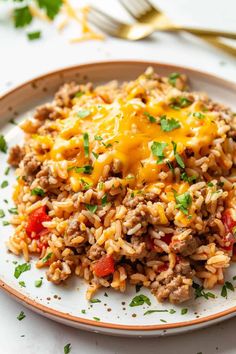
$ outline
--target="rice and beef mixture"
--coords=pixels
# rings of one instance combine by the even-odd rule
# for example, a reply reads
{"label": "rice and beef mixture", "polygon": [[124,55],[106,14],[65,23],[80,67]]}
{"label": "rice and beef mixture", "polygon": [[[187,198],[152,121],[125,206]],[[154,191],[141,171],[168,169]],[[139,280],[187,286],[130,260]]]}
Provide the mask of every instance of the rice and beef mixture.
{"label": "rice and beef mixture", "polygon": [[146,72],[133,81],[119,85],[116,81],[94,88],[92,84],[82,85],[73,82],[64,84],[55,95],[53,102],[37,108],[33,116],[22,123],[21,127],[25,133],[25,145],[12,147],[8,162],[16,167],[17,183],[15,187],[13,198],[18,210],[12,221],[15,231],[8,241],[9,250],[18,255],[22,254],[28,262],[32,254],[38,257],[37,268],[45,267],[48,280],[58,285],[74,274],[86,280],[89,284],[87,295],[89,300],[100,287],[109,287],[124,292],[128,283],[142,285],[150,289],[159,301],[167,300],[173,303],[179,303],[190,299],[194,276],[202,282],[204,287],[209,289],[224,282],[224,273],[234,255],[236,217],[235,213],[236,151],[236,116],[226,107],[211,100],[203,93],[188,91],[186,76],[174,73],[167,77],[161,77],[148,68]]}

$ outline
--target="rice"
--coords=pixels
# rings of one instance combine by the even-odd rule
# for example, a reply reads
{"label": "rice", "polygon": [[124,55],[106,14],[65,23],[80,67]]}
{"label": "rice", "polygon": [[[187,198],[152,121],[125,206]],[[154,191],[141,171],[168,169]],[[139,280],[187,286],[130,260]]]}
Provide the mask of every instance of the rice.
{"label": "rice", "polygon": [[[64,282],[74,274],[88,282],[87,299],[91,299],[98,289],[111,287],[124,293],[128,282],[149,287],[159,301],[182,302],[190,299],[193,278],[198,278],[205,288],[211,288],[224,282],[224,272],[234,258],[234,240],[236,221],[235,211],[236,191],[235,165],[236,161],[235,116],[227,107],[214,102],[205,95],[187,90],[186,76],[180,74],[175,81],[156,75],[150,67],[146,72],[133,81],[122,84],[108,84],[94,88],[90,85],[80,85],[73,82],[65,85],[56,93],[53,102],[37,108],[34,116],[20,125],[27,134],[23,147],[12,148],[8,162],[18,166],[16,173],[18,177],[13,196],[19,214],[11,218],[16,232],[8,239],[7,248],[16,255],[22,255],[28,262],[33,254],[38,258],[37,268],[46,268],[47,279],[56,284]],[[19,153],[22,158],[19,164]]]}

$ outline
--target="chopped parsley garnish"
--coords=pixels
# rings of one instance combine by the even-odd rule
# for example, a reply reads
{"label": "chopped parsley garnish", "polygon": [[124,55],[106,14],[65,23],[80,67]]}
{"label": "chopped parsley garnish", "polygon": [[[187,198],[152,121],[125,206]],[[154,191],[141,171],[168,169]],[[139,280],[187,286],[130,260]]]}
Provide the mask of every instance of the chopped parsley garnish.
{"label": "chopped parsley garnish", "polygon": [[38,280],[36,280],[34,284],[36,285],[34,286],[38,288],[41,287],[42,283],[42,279]]}
{"label": "chopped parsley garnish", "polygon": [[14,9],[13,16],[14,24],[16,28],[23,27],[24,27],[31,23],[32,19],[33,19],[32,15],[28,6],[23,6],[25,7],[22,7]]}
{"label": "chopped parsley garnish", "polygon": [[3,218],[5,215],[5,213],[3,209],[0,209],[0,218]]}
{"label": "chopped parsley garnish", "polygon": [[148,120],[149,118],[150,123],[156,123],[157,122],[156,118],[151,115],[150,113],[146,112],[144,112],[144,115],[147,116]]}
{"label": "chopped parsley garnish", "polygon": [[221,292],[221,296],[224,297],[228,298],[227,297],[227,290],[235,291],[233,290],[235,290],[234,287],[231,282],[227,281],[226,281],[222,288]]}
{"label": "chopped parsley garnish", "polygon": [[179,97],[178,100],[178,105],[182,108],[184,108],[192,104],[192,101],[185,97]]}
{"label": "chopped parsley garnish", "polygon": [[94,298],[96,299],[91,299],[90,302],[93,303],[101,303],[101,301],[102,300],[98,299]]}
{"label": "chopped parsley garnish", "polygon": [[18,213],[18,211],[16,207],[14,207],[9,209],[8,208],[9,213],[17,215]]}
{"label": "chopped parsley garnish", "polygon": [[102,198],[101,200],[103,208],[107,203],[107,194],[105,194]]}
{"label": "chopped parsley garnish", "polygon": [[172,143],[174,152],[174,156],[178,164],[181,168],[185,168],[185,166],[184,162],[180,156],[177,152],[177,145],[174,141],[170,142]]}
{"label": "chopped parsley garnish", "polygon": [[108,297],[108,295],[105,291],[104,296],[107,297]]}
{"label": "chopped parsley garnish", "polygon": [[168,80],[169,84],[170,84],[175,87],[176,85],[176,78],[177,80],[180,76],[180,74],[175,72],[174,72],[170,74],[168,78]]}
{"label": "chopped parsley garnish", "polygon": [[97,159],[98,159],[99,156],[100,155],[94,152],[92,152],[92,153],[96,160]]}
{"label": "chopped parsley garnish", "polygon": [[6,188],[8,185],[8,180],[7,182],[6,180],[1,183],[1,188]]}
{"label": "chopped parsley garnish", "polygon": [[8,176],[7,175],[9,174],[10,170],[10,166],[8,166],[5,170],[4,175]]}
{"label": "chopped parsley garnish", "polygon": [[78,98],[82,96],[83,94],[84,96],[84,92],[82,91],[78,91],[75,95],[74,97]]}
{"label": "chopped parsley garnish", "polygon": [[174,167],[173,166],[169,160],[168,161],[167,159],[166,164],[174,175],[175,171],[174,173]]}
{"label": "chopped parsley garnish", "polygon": [[110,143],[107,144],[103,142],[101,143],[107,148],[112,147],[112,144]]}
{"label": "chopped parsley garnish", "polygon": [[85,179],[80,179],[80,182],[81,180],[83,190],[87,190],[91,188],[92,184],[93,183],[89,183],[84,180]]}
{"label": "chopped parsley garnish", "polygon": [[71,344],[69,343],[65,345],[64,348],[64,354],[69,354],[71,350]]}
{"label": "chopped parsley garnish", "polygon": [[5,139],[3,135],[0,134],[0,151],[3,151],[1,152],[6,153],[7,151],[7,144]]}
{"label": "chopped parsley garnish", "polygon": [[146,296],[142,294],[138,295],[134,297],[129,305],[131,307],[140,306],[144,304],[145,303],[150,306],[151,304],[151,303],[150,299]]}
{"label": "chopped parsley garnish", "polygon": [[27,33],[27,36],[29,40],[33,40],[40,39],[41,37],[41,31],[33,31],[35,32],[31,32]]}
{"label": "chopped parsley garnish", "polygon": [[166,132],[169,132],[178,128],[180,128],[180,124],[177,120],[173,118],[167,119],[165,115],[162,115],[160,119],[161,129]]}
{"label": "chopped parsley garnish", "polygon": [[174,191],[174,194],[176,202],[177,203],[176,208],[180,210],[186,215],[188,215],[188,209],[192,202],[192,198],[188,191],[180,195],[176,195],[178,194]]}
{"label": "chopped parsley garnish", "polygon": [[173,309],[170,309],[169,312],[171,314],[173,314],[177,312]]}
{"label": "chopped parsley garnish", "polygon": [[211,182],[209,182],[208,181],[207,186],[212,187],[215,185]]}
{"label": "chopped parsley garnish", "polygon": [[8,200],[6,199],[2,200],[7,204],[8,204]]}
{"label": "chopped parsley garnish", "polygon": [[203,297],[208,300],[210,298],[214,298],[216,297],[215,294],[214,294],[210,292],[206,292],[203,287],[203,286],[200,285],[194,282],[193,283],[192,287],[195,289],[195,299],[200,298],[198,297]]}
{"label": "chopped parsley garnish", "polygon": [[153,313],[162,312],[168,312],[168,310],[149,310],[145,312],[144,315],[148,315]]}
{"label": "chopped parsley garnish", "polygon": [[82,309],[81,312],[82,314],[86,314],[86,310],[84,309]]}
{"label": "chopped parsley garnish", "polygon": [[63,2],[61,1],[63,0],[52,0],[54,1],[48,0],[36,0],[40,8],[41,8],[45,10],[48,17],[53,20],[54,18],[59,12]]}
{"label": "chopped parsley garnish", "polygon": [[82,167],[74,167],[75,172],[78,173],[91,174],[93,170],[93,167],[90,165],[86,165]]}
{"label": "chopped parsley garnish", "polygon": [[17,318],[19,321],[23,320],[26,316],[22,310],[19,315],[18,314]]}
{"label": "chopped parsley garnish", "polygon": [[96,135],[95,134],[94,138],[96,141],[100,141],[104,139],[100,136]]}
{"label": "chopped parsley garnish", "polygon": [[162,163],[165,157],[164,154],[164,150],[167,146],[169,144],[162,142],[156,142],[154,141],[151,146],[151,150],[153,155],[158,158],[157,160],[157,164],[158,164]]}
{"label": "chopped parsley garnish", "polygon": [[51,252],[47,254],[42,260],[43,263],[46,263],[52,256],[52,252]]}
{"label": "chopped parsley garnish", "polygon": [[10,123],[13,125],[18,125],[16,121],[15,122],[14,118],[13,118],[9,120],[9,124]]}
{"label": "chopped parsley garnish", "polygon": [[22,287],[26,287],[25,282],[23,281],[19,281],[19,285]]}
{"label": "chopped parsley garnish", "polygon": [[42,198],[45,194],[45,191],[42,189],[38,187],[37,187],[32,190],[31,191],[31,195],[33,195],[42,196]]}
{"label": "chopped parsley garnish", "polygon": [[163,319],[160,319],[161,322],[166,323],[167,323],[167,321]]}
{"label": "chopped parsley garnish", "polygon": [[91,212],[91,213],[95,213],[98,207],[97,205],[85,204],[87,210]]}
{"label": "chopped parsley garnish", "polygon": [[10,222],[6,221],[3,221],[2,224],[3,226],[7,226],[10,225]]}
{"label": "chopped parsley garnish", "polygon": [[21,264],[16,267],[14,272],[14,276],[17,280],[19,278],[22,273],[30,270],[31,269],[31,265],[28,263],[23,263],[25,264]]}
{"label": "chopped parsley garnish", "polygon": [[89,137],[88,133],[84,133],[83,135],[84,145],[84,149],[85,157],[89,157]]}
{"label": "chopped parsley garnish", "polygon": [[100,318],[96,317],[94,317],[92,318],[96,321],[100,321]]}
{"label": "chopped parsley garnish", "polygon": [[188,310],[187,308],[183,308],[182,310],[181,308],[181,315],[183,315],[187,314]]}
{"label": "chopped parsley garnish", "polygon": [[236,276],[232,276],[234,277],[231,279],[236,280]]}
{"label": "chopped parsley garnish", "polygon": [[99,182],[98,185],[98,189],[101,190],[103,189],[104,185],[104,183],[103,182]]}
{"label": "chopped parsley garnish", "polygon": [[88,117],[91,113],[91,111],[87,110],[82,110],[78,112],[77,113],[78,117],[83,118],[84,118]]}
{"label": "chopped parsley garnish", "polygon": [[194,176],[188,176],[186,172],[183,172],[180,177],[182,178],[180,179],[189,183],[192,183],[196,181],[197,177],[198,176],[192,175]]}
{"label": "chopped parsley garnish", "polygon": [[193,116],[199,119],[204,119],[205,117],[205,115],[200,112],[195,112],[194,111]]}

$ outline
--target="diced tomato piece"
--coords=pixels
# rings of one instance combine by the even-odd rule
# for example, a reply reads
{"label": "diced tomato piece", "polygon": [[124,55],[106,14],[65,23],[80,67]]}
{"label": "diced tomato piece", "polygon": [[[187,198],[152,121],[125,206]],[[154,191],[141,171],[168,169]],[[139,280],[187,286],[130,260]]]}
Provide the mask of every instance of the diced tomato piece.
{"label": "diced tomato piece", "polygon": [[115,263],[113,258],[111,255],[108,255],[101,257],[97,262],[94,267],[94,271],[97,277],[104,277],[114,273],[115,269],[114,264],[115,266]]}
{"label": "diced tomato piece", "polygon": [[35,239],[39,239],[42,231],[46,230],[46,228],[41,224],[46,221],[50,221],[51,219],[47,214],[46,210],[46,206],[42,206],[32,212],[29,216],[28,223],[26,227],[26,232],[28,236]]}
{"label": "diced tomato piece", "polygon": [[236,225],[236,220],[234,220],[231,209],[226,209],[223,214],[222,217],[222,221],[225,227],[227,233],[233,233],[233,230]]}
{"label": "diced tomato piece", "polygon": [[161,238],[161,242],[162,241],[168,244],[168,246],[171,242],[173,234],[166,234],[165,236]]}

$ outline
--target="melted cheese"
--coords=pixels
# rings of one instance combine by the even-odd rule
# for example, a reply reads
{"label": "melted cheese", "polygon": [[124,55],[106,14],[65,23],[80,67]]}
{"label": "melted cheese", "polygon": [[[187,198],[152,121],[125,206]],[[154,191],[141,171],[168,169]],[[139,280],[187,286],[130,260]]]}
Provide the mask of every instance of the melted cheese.
{"label": "melted cheese", "polygon": [[[53,161],[67,160],[69,166],[76,166],[81,167],[92,163],[93,170],[91,175],[77,173],[73,170],[69,171],[69,179],[74,191],[81,190],[81,178],[94,186],[103,174],[104,166],[112,164],[114,160],[119,160],[121,164],[122,175],[124,183],[128,183],[133,188],[139,188],[145,183],[146,185],[157,182],[160,171],[168,171],[166,160],[175,161],[172,140],[177,144],[177,152],[181,156],[186,148],[193,150],[196,158],[201,157],[200,152],[209,145],[217,135],[217,127],[212,113],[204,113],[204,119],[199,119],[192,114],[199,111],[199,103],[194,103],[188,107],[178,110],[174,110],[166,103],[150,97],[145,105],[140,99],[130,97],[125,99],[119,98],[112,103],[99,105],[93,103],[93,97],[89,94],[83,96],[84,107],[81,107],[80,99],[74,99],[75,104],[67,118],[55,122],[58,132],[53,141],[51,136],[40,137],[34,138],[47,146],[49,153],[39,158],[44,159],[49,159]],[[165,114],[167,118],[174,118],[180,123],[181,127],[168,132],[163,131],[158,123],[151,123],[144,112],[148,112],[157,118]],[[164,151],[165,158],[162,164],[157,164],[157,157],[153,156],[151,146],[154,141],[168,144]],[[89,135],[89,158],[85,157],[83,135],[86,131]],[[86,118],[80,118],[77,113],[82,110],[87,110],[91,112]],[[100,136],[103,140],[96,140],[94,136]],[[92,152],[99,155],[97,159],[93,156]]]}

